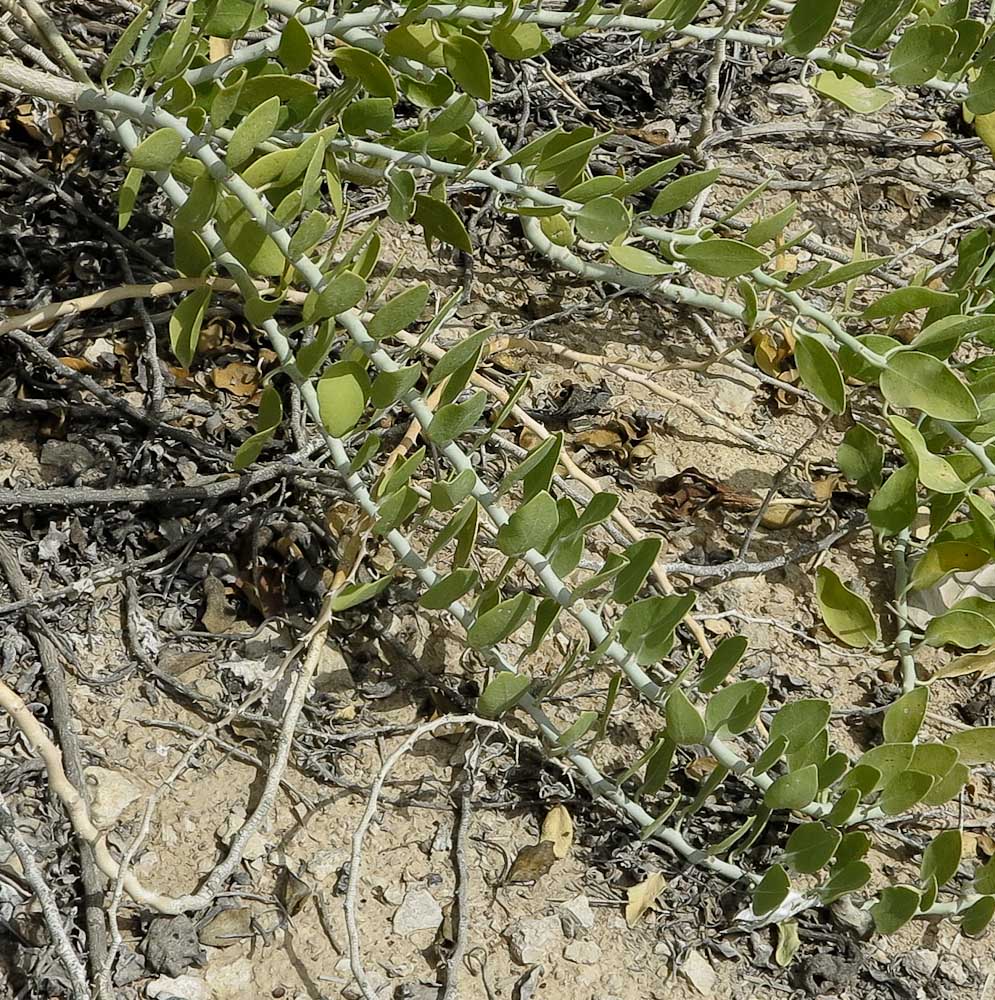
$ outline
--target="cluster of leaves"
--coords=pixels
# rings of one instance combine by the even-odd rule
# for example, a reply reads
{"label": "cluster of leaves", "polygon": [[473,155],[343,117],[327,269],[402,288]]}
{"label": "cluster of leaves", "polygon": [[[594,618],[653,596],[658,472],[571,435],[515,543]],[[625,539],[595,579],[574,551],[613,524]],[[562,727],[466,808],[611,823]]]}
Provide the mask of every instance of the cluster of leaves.
{"label": "cluster of leaves", "polygon": [[[145,94],[144,139],[132,150],[120,200],[120,224],[126,225],[146,176],[179,182],[186,193],[173,218],[176,269],[203,278],[218,268],[217,242],[257,284],[245,287],[248,321],[296,345],[283,372],[303,387],[312,381],[317,417],[331,444],[349,449],[345,473],[376,509],[375,531],[394,543],[429,537],[422,559],[438,568],[420,601],[426,610],[452,609],[467,624],[466,646],[487,653],[531,624],[528,655],[570,614],[588,630],[553,677],[539,681],[519,672],[498,673],[480,698],[480,712],[494,717],[527,703],[535,713],[573,673],[609,661],[614,672],[604,706],[581,713],[551,745],[551,753],[596,753],[623,682],[661,707],[661,726],[613,783],[630,800],[656,810],[644,838],[697,812],[730,774],[756,788],[759,809],[709,853],[741,857],[760,837],[776,809],[806,814],[755,889],[755,914],[774,913],[791,892],[790,872],[805,877],[823,902],[863,888],[869,880],[867,820],[947,803],[962,792],[973,764],[995,762],[995,729],[978,728],[933,743],[919,738],[931,689],[920,677],[884,716],[884,741],[855,760],[830,744],[830,703],[808,698],[780,706],[760,729],[770,692],[761,681],[729,679],[747,652],[745,639],[729,638],[704,662],[673,676],[664,665],[694,595],[641,597],[661,542],[647,539],[603,556],[596,571],[578,569],[618,498],[600,493],[582,507],[552,492],[563,436],[545,438],[499,482],[483,482],[466,455],[486,443],[526,387],[524,381],[486,427],[487,393],[469,388],[491,332],[483,329],[428,366],[421,349],[452,313],[453,299],[424,321],[430,290],[421,284],[384,298],[393,273],[374,281],[381,245],[375,222],[347,246],[344,178],[384,185],[392,220],[418,226],[424,237],[472,253],[472,240],[447,195],[446,183],[470,175],[501,193],[500,205],[585,270],[665,294],[673,281],[689,304],[722,309],[748,326],[790,330],[801,380],[832,413],[845,414],[853,391],[881,401],[888,434],[854,422],[839,451],[840,468],[871,497],[867,512],[880,545],[917,558],[898,598],[995,560],[995,512],[984,493],[995,478],[991,359],[964,344],[991,346],[992,240],[986,229],[965,238],[943,289],[925,275],[858,310],[853,305],[858,281],[888,261],[860,254],[838,268],[821,262],[800,276],[778,271],[769,251],[788,249],[807,234],[785,235],[794,207],[741,224],[759,189],[708,225],[685,225],[686,207],[721,178],[716,170],[689,170],[679,156],[634,173],[592,171],[590,161],[603,137],[588,127],[552,130],[505,156],[482,126],[479,105],[492,97],[490,49],[509,60],[532,59],[550,46],[540,14],[524,19],[518,6],[474,8],[474,20],[419,4],[369,17],[327,55],[336,78],[322,91],[308,77],[316,38],[351,26],[316,7],[301,7],[273,38],[212,62],[209,38],[238,39],[268,23],[259,0],[196,0],[172,30],[160,30],[153,7],[144,7],[108,57],[102,78],[110,93]],[[922,3],[887,59],[895,83],[968,79],[969,107],[983,115],[995,109],[989,30],[957,0],[937,9]],[[793,55],[809,54],[835,32],[835,50],[814,56],[840,79],[840,59],[883,45],[912,9],[911,0],[866,0],[849,26],[838,20],[839,0],[799,0],[789,18],[782,47]],[[941,833],[923,856],[919,885],[886,886],[872,910],[885,934],[932,907],[957,876],[961,842]],[[830,570],[822,569],[816,592],[828,629],[850,646],[875,646],[882,632],[867,602]],[[970,597],[910,636],[909,643],[995,648],[995,602]],[[391,466],[380,461],[379,420],[397,406],[414,414],[452,475],[420,486],[426,446]],[[193,365],[211,290],[206,284],[180,301],[169,325],[172,348],[183,366]],[[963,931],[977,934],[995,913],[995,870],[987,864],[958,895]],[[238,451],[237,468],[254,463],[281,427],[281,392],[271,384],[263,395],[256,431]],[[705,746],[718,763],[693,795],[683,795],[671,777],[676,756],[691,746]],[[650,15],[665,31],[685,28],[703,7],[697,0],[664,0]],[[558,23],[562,35],[578,34],[604,14],[592,0]],[[757,729],[767,733],[765,748],[752,762],[741,759],[730,743]],[[804,302],[802,293],[843,287],[839,310],[829,315]],[[390,583],[391,575],[344,592],[340,606],[371,598]],[[505,559],[488,577],[479,556],[481,532]],[[507,586],[522,562],[533,569],[536,591]],[[290,291],[307,292],[298,314],[286,320]],[[736,22],[749,25],[764,9],[757,3],[737,12]],[[877,81],[854,68],[846,78],[869,90]],[[898,337],[916,312],[925,315],[915,335]],[[589,604],[615,611],[607,629]],[[914,527],[924,506],[929,526]]]}

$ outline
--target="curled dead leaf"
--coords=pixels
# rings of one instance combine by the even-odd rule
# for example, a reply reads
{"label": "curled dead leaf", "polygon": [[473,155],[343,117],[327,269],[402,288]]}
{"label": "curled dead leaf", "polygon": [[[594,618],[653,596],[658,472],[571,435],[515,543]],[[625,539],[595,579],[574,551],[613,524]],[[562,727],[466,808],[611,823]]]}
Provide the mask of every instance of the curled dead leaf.
{"label": "curled dead leaf", "polygon": [[652,873],[647,879],[627,890],[627,903],[625,911],[625,917],[628,927],[632,928],[654,903],[666,886],[666,881],[661,873]]}
{"label": "curled dead leaf", "polygon": [[542,840],[539,844],[529,845],[521,849],[513,862],[506,878],[506,882],[513,883],[535,882],[550,871],[557,858],[553,842],[548,840]]}
{"label": "curled dead leaf", "polygon": [[569,852],[573,842],[573,825],[571,816],[565,807],[561,804],[553,807],[545,817],[542,827],[540,841],[548,841],[552,843],[555,859],[564,859]]}

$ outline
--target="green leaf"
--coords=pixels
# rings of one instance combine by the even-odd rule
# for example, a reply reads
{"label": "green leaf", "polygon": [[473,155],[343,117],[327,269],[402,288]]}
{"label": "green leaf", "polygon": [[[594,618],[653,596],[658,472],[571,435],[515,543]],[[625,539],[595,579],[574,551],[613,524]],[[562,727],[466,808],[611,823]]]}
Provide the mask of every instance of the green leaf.
{"label": "green leaf", "polygon": [[911,920],[918,910],[920,899],[919,892],[910,886],[898,885],[884,888],[881,892],[878,900],[870,909],[877,932],[886,935],[893,934]]}
{"label": "green leaf", "polygon": [[944,363],[925,353],[906,351],[889,357],[887,368],[881,372],[880,387],[888,402],[899,408],[915,408],[937,419],[955,422],[969,422],[977,419],[979,415],[978,406],[969,390]]}
{"label": "green leaf", "polygon": [[985,726],[955,733],[947,737],[945,745],[959,751],[959,761],[967,765],[989,764],[995,762],[995,727]]}
{"label": "green leaf", "polygon": [[447,351],[443,357],[436,362],[428,377],[428,385],[434,386],[467,366],[475,367],[479,359],[484,345],[488,338],[493,333],[493,328],[484,328],[459,342]]}
{"label": "green leaf", "polygon": [[550,48],[550,43],[537,24],[527,22],[513,23],[505,25],[498,24],[492,29],[489,36],[490,43],[497,52],[509,60],[518,61],[534,57],[543,53]]}
{"label": "green leaf", "polygon": [[955,828],[941,832],[932,840],[923,853],[920,868],[920,877],[925,882],[934,876],[939,886],[948,882],[956,873],[960,862],[962,850],[962,837],[960,831]]}
{"label": "green leaf", "polygon": [[775,961],[780,968],[788,968],[801,946],[797,922],[789,919],[777,925],[778,937],[777,946],[775,950]]}
{"label": "green leaf", "polygon": [[346,269],[327,279],[319,293],[310,292],[302,311],[305,321],[310,322],[342,314],[353,308],[362,298],[366,291],[366,282],[359,274]]}
{"label": "green leaf", "polygon": [[629,212],[623,203],[616,198],[607,195],[588,201],[574,217],[578,232],[585,239],[596,242],[608,243],[621,235],[628,233],[630,221]]}
{"label": "green leaf", "polygon": [[366,50],[350,46],[339,46],[332,49],[331,58],[346,77],[358,81],[372,97],[388,98],[395,103],[399,97],[391,74],[384,62],[375,54]]}
{"label": "green leaf", "polygon": [[477,480],[476,474],[473,469],[465,469],[449,480],[433,482],[431,486],[431,502],[433,507],[441,511],[445,511],[455,509],[470,495]]}
{"label": "green leaf", "polygon": [[989,562],[989,552],[969,543],[954,541],[941,541],[933,543],[915,565],[910,583],[911,589],[920,590],[932,586],[952,572],[977,569]]}
{"label": "green leaf", "polygon": [[370,391],[370,382],[366,372],[360,365],[347,361],[339,361],[328,366],[315,386],[323,425],[330,435],[341,438],[354,428],[363,414]]}
{"label": "green leaf", "polygon": [[709,693],[716,689],[729,675],[735,668],[745,653],[748,646],[748,640],[742,636],[730,636],[720,642],[704,665],[701,675],[697,683],[698,690],[704,693]]}
{"label": "green leaf", "polygon": [[296,17],[290,17],[281,34],[278,52],[280,60],[289,73],[293,74],[302,72],[310,66],[313,54],[313,48],[310,36],[305,28]]}
{"label": "green leaf", "polygon": [[515,511],[497,533],[496,542],[498,549],[507,556],[521,555],[531,548],[545,554],[556,530],[558,522],[558,513],[556,500],[546,491],[542,491]]}
{"label": "green leaf", "polygon": [[226,159],[230,168],[235,169],[248,160],[256,148],[271,137],[278,124],[281,107],[280,97],[273,96],[249,112],[236,127],[228,143]]}
{"label": "green leaf", "polygon": [[117,70],[130,55],[145,25],[146,19],[151,10],[150,5],[140,9],[136,15],[117,39],[101,71],[100,82],[106,85]]}
{"label": "green leaf", "polygon": [[827,71],[818,74],[810,80],[810,84],[816,91],[849,109],[861,114],[872,114],[879,111],[892,101],[896,95],[890,91],[873,87],[868,87],[849,75]]}
{"label": "green leaf", "polygon": [[572,725],[563,731],[557,741],[557,747],[570,747],[583,737],[592,727],[598,721],[599,713],[595,711],[589,710],[581,713]]}
{"label": "green leaf", "polygon": [[787,897],[790,891],[791,883],[786,871],[780,864],[774,864],[765,874],[754,890],[752,898],[752,908],[755,915],[761,917],[775,910]]}
{"label": "green leaf", "polygon": [[879,490],[873,496],[868,506],[868,517],[871,524],[875,529],[886,535],[894,535],[910,526],[916,514],[917,508],[916,486],[917,482],[916,468],[912,464],[903,466],[890,475]]}
{"label": "green leaf", "polygon": [[942,292],[923,286],[910,286],[892,291],[878,299],[864,310],[863,315],[864,320],[872,320],[900,316],[909,312],[923,309],[942,308],[957,304],[958,296],[953,293]]}
{"label": "green leaf", "polygon": [[472,253],[472,245],[468,234],[461,220],[447,203],[423,194],[416,194],[414,218],[423,228],[427,241],[438,239],[468,253]]}
{"label": "green leaf", "polygon": [[665,715],[667,727],[667,735],[677,744],[683,746],[703,743],[705,736],[705,723],[679,686],[674,688],[665,705]]}
{"label": "green leaf", "polygon": [[784,755],[787,747],[787,739],[782,736],[770,742],[754,761],[751,771],[755,776],[768,772]]}
{"label": "green leaf", "polygon": [[118,199],[118,230],[124,230],[129,222],[135,206],[144,174],[142,170],[135,168],[130,168],[120,189]]}
{"label": "green leaf", "polygon": [[770,809],[802,809],[813,801],[818,792],[818,770],[817,765],[811,764],[798,770],[779,776],[765,792],[764,803]]}
{"label": "green leaf", "polygon": [[465,433],[477,424],[487,404],[487,392],[479,391],[463,403],[450,403],[440,407],[430,424],[425,430],[428,437],[435,444],[447,444]]}
{"label": "green leaf", "polygon": [[129,154],[129,168],[152,172],[168,170],[181,155],[183,143],[179,134],[171,128],[160,128],[147,136]]}
{"label": "green leaf", "polygon": [[656,662],[669,653],[673,643],[673,633],[676,626],[694,603],[695,596],[690,594],[685,596],[671,595],[664,597],[655,596],[633,603],[625,610],[618,624],[619,639],[623,646],[635,655],[638,664],[645,666]]}
{"label": "green leaf", "polygon": [[798,207],[797,202],[790,202],[785,207],[769,217],[759,219],[752,224],[743,236],[743,241],[754,247],[758,247],[778,237],[793,217]]}
{"label": "green leaf", "polygon": [[257,460],[264,447],[273,437],[282,419],[282,403],[279,393],[271,386],[267,386],[263,391],[260,402],[256,424],[256,432],[245,441],[236,452],[233,465],[235,471],[242,471]]}
{"label": "green leaf", "polygon": [[913,6],[913,0],[864,0],[857,11],[851,31],[850,41],[853,45],[868,49],[876,49],[886,41],[902,19],[906,16]]}
{"label": "green leaf", "polygon": [[974,872],[973,886],[974,890],[981,894],[988,894],[995,893],[995,857],[992,857]]}
{"label": "green leaf", "polygon": [[871,272],[876,269],[889,263],[892,258],[886,257],[875,257],[850,262],[832,270],[823,276],[818,278],[811,283],[811,288],[818,289],[832,286],[839,283],[848,282],[855,278]]}
{"label": "green leaf", "polygon": [[967,110],[976,115],[985,115],[995,112],[995,62],[988,62],[983,66],[979,75],[968,84],[968,95],[965,103]]}
{"label": "green leaf", "polygon": [[721,169],[715,168],[675,179],[669,183],[656,195],[650,210],[650,214],[661,216],[668,215],[692,201],[699,194],[713,183],[721,175]]}
{"label": "green leaf", "polygon": [[863,424],[856,424],[846,432],[837,452],[837,461],[842,472],[863,492],[871,493],[881,485],[884,453],[876,435]]}
{"label": "green leaf", "polygon": [[636,596],[641,589],[658,556],[662,543],[662,539],[650,537],[633,543],[627,547],[623,554],[628,563],[618,574],[611,598],[620,605],[629,604]]}
{"label": "green leaf", "polygon": [[808,822],[797,826],[786,843],[784,863],[795,871],[801,874],[813,874],[830,862],[841,840],[841,835],[838,830],[832,829],[819,822]]}
{"label": "green leaf", "polygon": [[960,932],[964,935],[971,937],[981,935],[987,928],[995,914],[995,896],[990,895],[981,897],[965,910],[960,922]]}
{"label": "green leaf", "polygon": [[378,341],[392,336],[416,321],[421,314],[429,298],[430,289],[427,283],[421,283],[405,290],[390,299],[378,309],[368,324],[368,333]]}
{"label": "green leaf", "polygon": [[421,607],[431,610],[442,610],[459,600],[475,586],[479,576],[477,570],[472,568],[458,568],[447,576],[440,579],[422,594],[419,603]]}
{"label": "green leaf", "polygon": [[702,242],[681,247],[682,259],[694,269],[703,274],[725,278],[737,277],[755,269],[767,261],[767,256],[745,243],[736,240],[721,238],[713,238]]}
{"label": "green leaf", "polygon": [[480,649],[497,645],[518,629],[531,617],[535,601],[527,592],[523,592],[499,603],[482,614],[469,629],[467,635],[467,644],[473,649]]}
{"label": "green leaf", "polygon": [[[731,684],[715,692],[706,704],[705,719],[707,729],[721,737],[728,735],[739,735],[754,725],[766,701],[768,693],[766,685],[756,680],[748,679]],[[771,742],[777,742],[780,737],[774,737]]]}
{"label": "green leaf", "polygon": [[675,268],[652,254],[639,248],[623,244],[613,244],[607,247],[607,253],[610,259],[624,269],[640,275],[655,276],[674,272]]}
{"label": "green leaf", "polygon": [[871,871],[868,865],[862,861],[853,861],[836,871],[819,892],[821,898],[826,905],[841,896],[860,890],[870,879]]}
{"label": "green leaf", "polygon": [[926,488],[942,494],[962,494],[967,488],[954,469],[945,459],[931,452],[921,432],[909,421],[896,415],[890,415],[889,422],[904,453],[916,470],[917,478]]}
{"label": "green leaf", "polygon": [[913,743],[922,725],[928,705],[928,688],[920,686],[904,694],[889,707],[885,714],[883,724],[883,735],[886,743]]}
{"label": "green leaf", "polygon": [[841,372],[834,356],[820,340],[814,337],[798,334],[794,352],[803,384],[834,414],[842,413],[846,406],[846,392]]}
{"label": "green leaf", "polygon": [[953,645],[963,649],[968,649],[995,644],[995,623],[990,618],[971,608],[960,608],[954,607],[951,611],[933,618],[928,623],[924,637],[924,641],[931,646]]}
{"label": "green leaf", "polygon": [[905,812],[923,799],[930,790],[935,780],[933,776],[920,772],[905,770],[894,777],[884,785],[879,802],[880,809],[886,815],[897,815]]}
{"label": "green leaf", "polygon": [[367,97],[352,102],[342,111],[341,120],[344,131],[350,135],[359,136],[369,133],[384,133],[390,130],[395,122],[394,103],[389,97]]}
{"label": "green leaf", "polygon": [[848,832],[843,836],[837,849],[835,857],[837,869],[844,868],[853,862],[864,858],[870,849],[871,843],[870,838],[866,832],[858,830]]}
{"label": "green leaf", "polygon": [[211,290],[208,286],[193,291],[183,298],[174,311],[169,323],[170,344],[174,354],[184,368],[189,368],[196,354],[201,329],[207,305],[211,296]]}
{"label": "green leaf", "polygon": [[376,580],[360,584],[350,584],[344,587],[338,595],[332,599],[330,608],[334,611],[342,611],[358,605],[377,596],[384,591],[392,581],[392,577],[389,575]]}
{"label": "green leaf", "polygon": [[465,92],[473,97],[486,101],[491,100],[492,89],[490,65],[486,52],[480,44],[468,36],[460,34],[446,37],[443,42],[443,56],[446,67],[452,77]]}
{"label": "green leaf", "polygon": [[824,565],[819,567],[816,580],[816,597],[824,623],[835,636],[851,647],[865,648],[876,642],[879,636],[877,621],[867,602],[859,595],[844,584],[833,570]]}
{"label": "green leaf", "polygon": [[[635,194],[656,183],[669,173],[686,158],[683,153],[660,161],[636,173],[632,178],[623,182],[611,192],[618,198],[626,197]],[[564,197],[573,197],[569,193]]]}
{"label": "green leaf", "polygon": [[851,788],[843,791],[826,817],[826,822],[833,826],[840,826],[847,822],[861,800],[862,796],[860,790],[856,788]]}
{"label": "green leaf", "polygon": [[889,64],[890,75],[897,84],[904,86],[915,86],[926,82],[939,72],[956,40],[956,34],[951,28],[933,24],[917,24],[905,30],[891,53]]}
{"label": "green leaf", "polygon": [[296,260],[317,245],[323,238],[330,225],[330,217],[321,211],[312,211],[302,221],[291,238],[288,249],[288,255],[291,260]]}
{"label": "green leaf", "polygon": [[541,491],[549,488],[563,445],[563,432],[557,432],[534,446],[520,463],[503,478],[499,487],[499,495],[506,494],[517,482],[524,481],[523,500],[527,500]]}
{"label": "green leaf", "polygon": [[502,671],[494,676],[478,699],[477,706],[478,713],[485,718],[498,719],[514,707],[528,691],[531,681],[528,676],[507,671]]}
{"label": "green leaf", "polygon": [[783,35],[783,48],[790,55],[803,56],[818,46],[831,29],[840,5],[840,0],[797,0],[793,8]]}
{"label": "green leaf", "polygon": [[824,699],[805,698],[789,702],[782,706],[775,715],[770,726],[770,739],[774,740],[783,735],[788,740],[788,752],[796,753],[818,737],[827,726],[831,713],[831,706]]}
{"label": "green leaf", "polygon": [[382,371],[374,379],[370,393],[370,400],[377,409],[385,409],[400,399],[416,385],[421,375],[422,368],[419,362],[409,366],[392,371]]}

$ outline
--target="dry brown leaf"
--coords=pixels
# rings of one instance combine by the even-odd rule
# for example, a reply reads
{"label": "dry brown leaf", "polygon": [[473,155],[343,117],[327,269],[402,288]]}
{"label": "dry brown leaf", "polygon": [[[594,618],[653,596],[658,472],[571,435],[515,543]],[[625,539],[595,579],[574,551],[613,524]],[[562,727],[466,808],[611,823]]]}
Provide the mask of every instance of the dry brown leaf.
{"label": "dry brown leaf", "polygon": [[510,868],[506,880],[509,883],[535,882],[548,873],[557,859],[555,848],[553,842],[549,840],[542,840],[539,844],[525,846],[520,850]]}
{"label": "dry brown leaf", "polygon": [[625,917],[628,927],[632,928],[653,904],[666,886],[666,881],[661,873],[652,873],[646,880],[628,889],[627,894],[628,900],[625,911]]}
{"label": "dry brown leaf", "polygon": [[252,911],[246,907],[236,907],[222,910],[198,929],[198,937],[202,945],[223,948],[237,944],[240,939],[252,936]]}
{"label": "dry brown leaf", "polygon": [[233,362],[223,367],[214,369],[211,373],[212,384],[219,389],[240,397],[249,398],[255,395],[258,390],[260,378],[260,374],[254,365],[241,362]]}
{"label": "dry brown leaf", "polygon": [[294,916],[301,909],[304,903],[311,895],[313,891],[312,887],[298,877],[286,866],[281,866],[277,881],[276,890],[277,896],[289,916]]}
{"label": "dry brown leaf", "polygon": [[995,853],[995,840],[988,833],[982,832],[976,836],[977,848],[987,857],[992,857]]}
{"label": "dry brown leaf", "polygon": [[703,756],[694,758],[685,768],[685,774],[689,777],[696,780],[700,780],[712,773],[717,765],[717,761],[713,758],[709,756]]}
{"label": "dry brown leaf", "polygon": [[573,842],[573,825],[571,816],[563,805],[556,805],[547,813],[542,826],[540,841],[548,841],[552,843],[554,854],[557,859],[564,859],[569,852]]}
{"label": "dry brown leaf", "polygon": [[624,438],[618,431],[607,428],[594,428],[577,434],[574,439],[576,443],[598,451],[620,452],[624,450]]}
{"label": "dry brown leaf", "polygon": [[206,630],[214,634],[222,634],[229,631],[236,618],[227,603],[225,586],[217,577],[207,576],[203,583],[203,589],[205,601],[205,608],[201,616],[201,621]]}

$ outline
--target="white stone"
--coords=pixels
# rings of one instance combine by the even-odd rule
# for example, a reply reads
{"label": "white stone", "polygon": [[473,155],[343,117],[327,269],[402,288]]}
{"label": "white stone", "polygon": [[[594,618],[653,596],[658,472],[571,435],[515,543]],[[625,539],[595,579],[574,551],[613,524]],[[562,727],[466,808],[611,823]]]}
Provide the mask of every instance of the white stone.
{"label": "white stone", "polygon": [[593,928],[595,921],[595,917],[588,898],[584,895],[580,895],[561,904],[559,908],[559,912],[564,935],[569,938],[576,938],[583,937],[585,933]]}
{"label": "white stone", "polygon": [[340,850],[326,849],[317,852],[309,859],[306,866],[309,873],[319,882],[324,882],[336,876],[345,861],[348,860],[348,853]]}
{"label": "white stone", "polygon": [[212,965],[208,967],[205,977],[215,1000],[236,1000],[254,998],[259,995],[252,962],[249,958],[243,956],[226,965]]}
{"label": "white stone", "polygon": [[507,927],[504,934],[509,943],[509,950],[514,961],[521,965],[531,965],[538,964],[544,960],[553,946],[557,944],[562,934],[560,916],[546,916],[539,918],[520,918]]}
{"label": "white stone", "polygon": [[146,986],[146,995],[150,998],[170,998],[175,997],[181,1000],[211,1000],[211,991],[206,983],[202,980],[192,976],[183,975],[173,978],[163,976],[150,981]]}
{"label": "white stone", "polygon": [[712,996],[716,978],[715,971],[705,958],[697,951],[691,950],[687,955],[680,971],[698,993],[704,996]]}
{"label": "white stone", "polygon": [[797,83],[784,82],[771,85],[767,91],[770,96],[779,102],[789,104],[793,103],[807,107],[813,104],[813,96],[809,88]]}
{"label": "white stone", "polygon": [[90,813],[94,825],[101,829],[107,829],[114,825],[126,809],[142,795],[142,789],[119,772],[103,767],[92,766],[85,768],[84,772],[91,800]]}
{"label": "white stone", "polygon": [[567,960],[577,964],[591,966],[595,965],[601,960],[601,948],[593,942],[587,941],[573,941],[564,949],[564,956]]}
{"label": "white stone", "polygon": [[401,936],[407,936],[425,930],[437,931],[444,917],[439,904],[428,890],[421,888],[410,890],[405,896],[403,901],[393,917],[393,928],[395,933]]}
{"label": "white stone", "polygon": [[714,391],[713,400],[715,407],[727,415],[734,417],[742,417],[753,408],[755,392],[760,383],[758,379],[747,373],[737,371],[734,375],[728,378],[724,377],[712,384]]}

